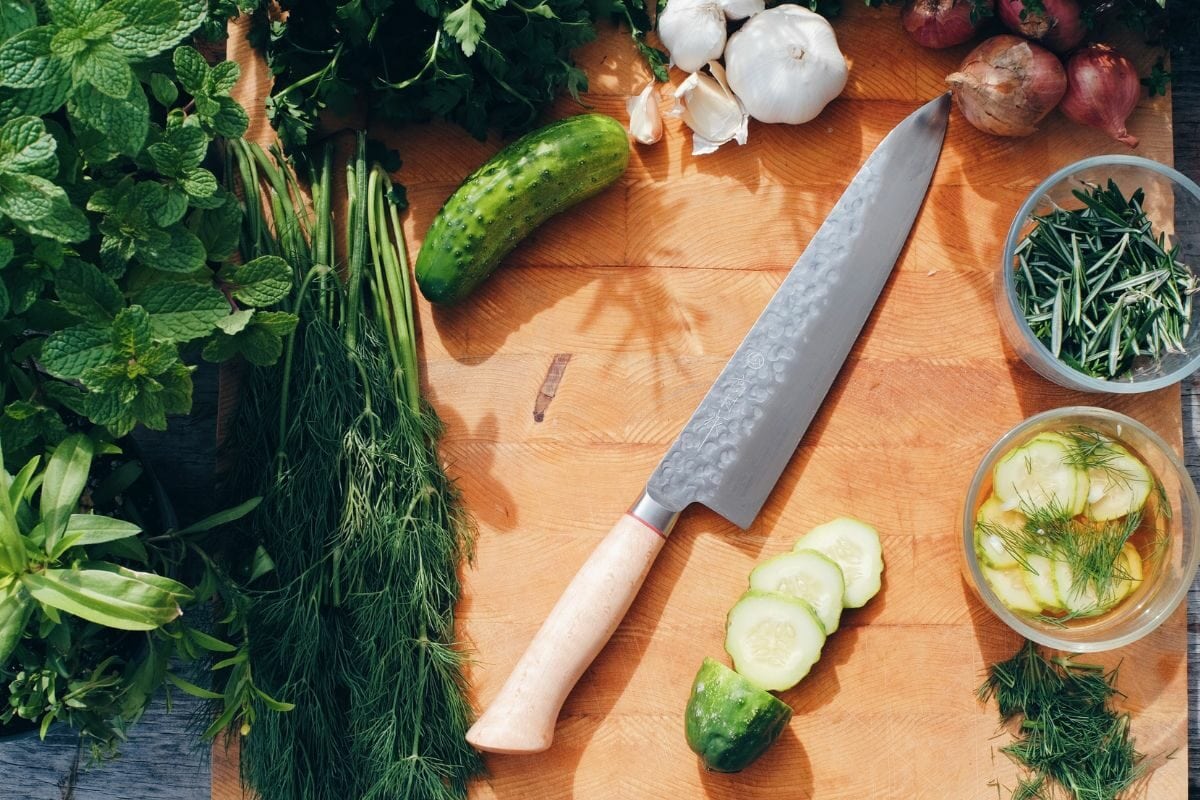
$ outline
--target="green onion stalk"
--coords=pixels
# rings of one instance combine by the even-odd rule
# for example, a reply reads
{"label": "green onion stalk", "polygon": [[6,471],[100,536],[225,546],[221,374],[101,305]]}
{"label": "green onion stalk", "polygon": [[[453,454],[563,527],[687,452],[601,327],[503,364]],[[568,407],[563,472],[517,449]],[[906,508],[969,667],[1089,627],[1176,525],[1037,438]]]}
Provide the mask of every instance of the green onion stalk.
{"label": "green onion stalk", "polygon": [[262,545],[275,561],[276,584],[254,596],[248,620],[257,681],[267,693],[296,705],[286,714],[261,714],[240,746],[243,782],[271,800],[412,800],[465,797],[467,782],[481,770],[481,759],[463,738],[470,721],[463,671],[464,655],[456,642],[454,610],[460,594],[458,568],[471,549],[471,524],[437,454],[441,422],[419,394],[410,267],[390,177],[368,159],[362,133],[346,171],[345,264],[335,262],[332,202],[335,184],[332,148],[311,169],[311,202],[304,202],[298,180],[277,150],[271,157],[251,143],[234,145],[231,174],[244,191],[247,211],[242,240],[243,255],[279,254],[293,264],[298,288],[288,307],[300,320],[277,366],[248,369],[240,385],[239,408],[229,439],[237,458],[230,484],[265,499],[249,519],[247,541]]}

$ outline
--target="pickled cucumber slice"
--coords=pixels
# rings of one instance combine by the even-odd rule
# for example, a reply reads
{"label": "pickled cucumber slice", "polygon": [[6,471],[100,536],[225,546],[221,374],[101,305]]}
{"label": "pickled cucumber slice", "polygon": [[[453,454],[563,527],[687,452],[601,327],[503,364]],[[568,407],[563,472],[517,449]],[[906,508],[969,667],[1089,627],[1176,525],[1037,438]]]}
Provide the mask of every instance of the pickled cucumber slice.
{"label": "pickled cucumber slice", "polygon": [[806,676],[820,655],[826,636],[819,620],[809,604],[802,600],[775,593],[750,590],[744,593],[728,614],[725,648],[732,658],[737,672],[764,690],[785,690],[791,688]]}
{"label": "pickled cucumber slice", "polygon": [[1106,521],[1116,519],[1141,509],[1148,497],[1154,480],[1145,465],[1119,444],[1109,442],[1102,457],[1104,463],[1088,470],[1089,495],[1086,513],[1089,518],[1098,521]]}
{"label": "pickled cucumber slice", "polygon": [[825,555],[814,550],[801,550],[774,557],[760,564],[749,575],[749,585],[751,589],[784,594],[808,602],[821,622],[826,635],[832,634],[839,626],[845,588],[845,581],[840,567]]}
{"label": "pickled cucumber slice", "polygon": [[1009,453],[996,464],[993,474],[993,488],[1004,509],[1025,509],[1056,512],[1067,518],[1082,513],[1087,504],[1089,487],[1087,474],[1070,463],[1071,442],[1060,434],[1043,433]]}
{"label": "pickled cucumber slice", "polygon": [[1055,578],[1055,562],[1043,555],[1029,554],[1024,557],[1030,569],[1022,569],[1022,576],[1031,596],[1040,606],[1043,611],[1061,611],[1064,605],[1059,593]]}
{"label": "pickled cucumber slice", "polygon": [[975,534],[977,549],[982,559],[991,567],[1001,569],[1017,566],[1019,562],[1005,546],[1003,539],[994,532],[997,527],[1017,531],[1024,529],[1026,517],[1017,510],[1005,510],[1001,501],[993,494],[984,503],[977,513]]}
{"label": "pickled cucumber slice", "polygon": [[866,604],[880,589],[883,566],[881,541],[875,528],[861,521],[849,518],[839,518],[814,528],[798,540],[794,547],[795,551],[810,549],[820,552],[835,562],[841,569],[845,582],[843,605],[848,608],[857,608]]}
{"label": "pickled cucumber slice", "polygon": [[1126,542],[1118,559],[1118,573],[1127,576],[1120,580],[1117,586],[1115,603],[1119,603],[1131,595],[1141,583],[1144,577],[1143,561],[1136,547],[1131,542]]}
{"label": "pickled cucumber slice", "polygon": [[1054,573],[1057,590],[1064,609],[1073,616],[1080,617],[1094,616],[1109,610],[1116,602],[1112,597],[1101,598],[1098,594],[1094,583],[1089,580],[1080,586],[1076,586],[1070,564],[1063,560],[1055,560],[1054,565]]}
{"label": "pickled cucumber slice", "polygon": [[1015,612],[1035,614],[1042,612],[1042,607],[1031,595],[1023,577],[1023,571],[1020,567],[998,570],[981,564],[981,571],[986,581],[995,593],[1003,605]]}

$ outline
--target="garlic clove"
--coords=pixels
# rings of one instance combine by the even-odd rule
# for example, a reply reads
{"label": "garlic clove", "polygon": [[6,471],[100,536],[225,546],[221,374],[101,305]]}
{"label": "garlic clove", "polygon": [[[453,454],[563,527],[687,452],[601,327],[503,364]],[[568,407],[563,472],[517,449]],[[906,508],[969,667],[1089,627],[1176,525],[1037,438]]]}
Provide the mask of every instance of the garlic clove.
{"label": "garlic clove", "polygon": [[660,140],[663,132],[663,122],[658,100],[658,95],[655,89],[655,80],[652,79],[646,86],[639,95],[627,99],[627,109],[630,115],[629,130],[634,139],[638,142],[644,144],[654,144]]}
{"label": "garlic clove", "polygon": [[705,63],[721,57],[725,47],[727,35],[726,16],[721,0],[670,0],[658,18],[657,25],[659,36],[670,55],[672,63],[685,71],[693,73],[703,68]]}
{"label": "garlic clove", "polygon": [[721,7],[726,17],[731,20],[738,20],[747,18],[765,10],[765,0],[720,0]]}
{"label": "garlic clove", "polygon": [[713,61],[708,64],[711,74],[700,72],[693,73],[678,87],[674,94],[676,105],[669,114],[681,118],[693,132],[693,155],[707,154],[715,151],[719,146],[732,140],[741,145],[747,141],[748,131],[748,117],[741,103],[728,86],[724,70],[718,62]]}

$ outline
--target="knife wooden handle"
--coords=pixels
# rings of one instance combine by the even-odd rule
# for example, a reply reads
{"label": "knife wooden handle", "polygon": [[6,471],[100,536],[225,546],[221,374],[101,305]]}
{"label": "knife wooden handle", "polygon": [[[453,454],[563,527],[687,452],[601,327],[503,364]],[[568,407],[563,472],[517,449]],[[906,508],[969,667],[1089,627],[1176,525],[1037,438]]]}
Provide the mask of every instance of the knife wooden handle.
{"label": "knife wooden handle", "polygon": [[558,714],[568,694],[615,630],[631,604],[669,533],[669,524],[663,532],[629,513],[621,518],[582,565],[534,637],[495,699],[465,735],[468,742],[480,750],[512,754],[540,752],[550,747]]}

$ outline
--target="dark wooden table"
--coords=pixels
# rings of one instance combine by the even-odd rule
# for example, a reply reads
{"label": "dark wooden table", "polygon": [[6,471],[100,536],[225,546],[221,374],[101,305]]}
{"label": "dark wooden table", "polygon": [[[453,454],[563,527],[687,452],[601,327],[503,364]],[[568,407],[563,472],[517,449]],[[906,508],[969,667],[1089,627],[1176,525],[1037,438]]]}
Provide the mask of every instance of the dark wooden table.
{"label": "dark wooden table", "polygon": [[[195,705],[176,691],[170,714],[161,698],[135,727],[119,761],[86,769],[88,753],[79,751],[78,739],[65,729],[56,729],[46,741],[7,742],[0,745],[0,798],[11,800],[209,800],[212,791],[207,749],[191,733],[190,714]],[[187,519],[203,513],[201,509],[187,507],[189,497],[197,502],[209,496],[215,461],[216,371],[208,368],[198,375],[193,416],[172,421],[170,439],[151,433],[141,437],[149,456],[171,483],[172,496],[181,504],[181,518]],[[1178,57],[1173,65],[1175,166],[1195,180],[1200,178],[1200,57]],[[1186,463],[1194,479],[1200,485],[1200,374],[1183,385],[1183,415]],[[1189,686],[1200,686],[1200,579],[1190,593],[1188,610]],[[1189,705],[1189,764],[1193,796],[1200,797],[1200,692],[1192,690]]]}

